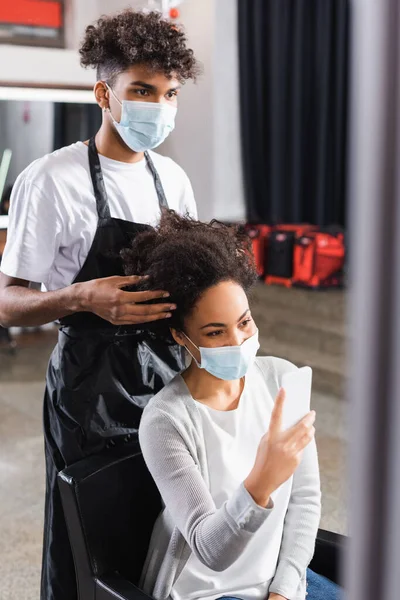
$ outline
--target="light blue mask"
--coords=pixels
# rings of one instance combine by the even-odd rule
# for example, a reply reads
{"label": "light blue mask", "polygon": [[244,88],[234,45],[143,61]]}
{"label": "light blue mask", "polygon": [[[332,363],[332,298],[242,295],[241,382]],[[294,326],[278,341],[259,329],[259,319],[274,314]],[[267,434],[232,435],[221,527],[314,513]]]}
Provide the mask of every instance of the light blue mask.
{"label": "light blue mask", "polygon": [[217,378],[229,381],[239,379],[245,376],[249,368],[254,362],[257,352],[260,346],[258,336],[258,329],[255,334],[249,338],[239,346],[229,346],[209,348],[202,347],[198,347],[184,334],[187,339],[200,351],[201,363],[199,364],[196,359],[187,347],[186,348],[193,358],[199,368],[204,369]]}
{"label": "light blue mask", "polygon": [[111,88],[107,86],[114,97],[122,106],[121,118],[119,124],[113,117],[110,110],[109,111],[115,127],[123,140],[130,149],[136,152],[141,152],[155,148],[163,142],[173,130],[175,126],[175,120],[177,108],[165,104],[148,102],[123,100],[122,102],[118,99]]}

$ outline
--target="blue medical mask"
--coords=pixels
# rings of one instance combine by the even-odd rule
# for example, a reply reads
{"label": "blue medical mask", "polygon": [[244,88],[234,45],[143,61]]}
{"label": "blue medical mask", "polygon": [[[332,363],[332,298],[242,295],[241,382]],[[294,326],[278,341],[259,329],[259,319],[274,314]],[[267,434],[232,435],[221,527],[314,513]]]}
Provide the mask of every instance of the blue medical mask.
{"label": "blue medical mask", "polygon": [[121,118],[119,124],[113,117],[110,110],[109,111],[115,127],[123,140],[130,149],[136,152],[141,152],[155,148],[163,142],[173,130],[175,126],[175,119],[178,108],[161,103],[154,103],[150,102],[119,100],[110,87],[106,84],[108,88],[114,97],[122,106]]}
{"label": "blue medical mask", "polygon": [[193,358],[199,368],[204,369],[217,378],[229,381],[239,379],[246,375],[247,371],[254,361],[258,350],[260,346],[258,338],[259,334],[258,329],[255,334],[249,338],[239,346],[207,347],[198,347],[184,334],[187,339],[199,350],[201,358],[200,365],[187,346],[186,348]]}

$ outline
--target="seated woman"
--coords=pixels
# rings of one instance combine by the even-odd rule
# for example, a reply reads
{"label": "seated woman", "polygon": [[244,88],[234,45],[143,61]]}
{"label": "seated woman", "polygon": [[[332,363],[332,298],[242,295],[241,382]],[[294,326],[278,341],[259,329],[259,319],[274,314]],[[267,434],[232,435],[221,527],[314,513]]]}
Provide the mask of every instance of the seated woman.
{"label": "seated woman", "polygon": [[258,348],[258,331],[249,309],[248,292],[256,280],[256,273],[247,238],[236,229],[217,223],[200,223],[166,211],[155,230],[140,234],[123,254],[127,274],[148,274],[146,288],[167,290],[178,308],[167,322],[174,340],[186,349],[191,364],[148,403],[143,413],[139,436],[144,458],[159,490],[165,507],[156,522],[142,576],[141,587],[158,600],[214,600],[223,596],[251,600],[305,600],[307,579],[309,600],[329,600],[337,597],[338,586],[306,569],[312,557],[320,518],[320,483],[313,425],[316,413],[311,412],[297,425],[285,431],[281,428],[284,393],[280,388],[283,374],[297,369],[290,362],[274,357],[255,358]]}

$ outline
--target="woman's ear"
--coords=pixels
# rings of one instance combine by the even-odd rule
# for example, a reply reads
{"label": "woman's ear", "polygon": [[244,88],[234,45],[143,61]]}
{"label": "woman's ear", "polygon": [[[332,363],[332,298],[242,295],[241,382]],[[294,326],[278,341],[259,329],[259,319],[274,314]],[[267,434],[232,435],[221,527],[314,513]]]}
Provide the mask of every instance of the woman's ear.
{"label": "woman's ear", "polygon": [[171,328],[170,331],[172,336],[176,343],[184,347],[186,347],[186,341],[185,337],[182,332],[179,331],[173,328]]}

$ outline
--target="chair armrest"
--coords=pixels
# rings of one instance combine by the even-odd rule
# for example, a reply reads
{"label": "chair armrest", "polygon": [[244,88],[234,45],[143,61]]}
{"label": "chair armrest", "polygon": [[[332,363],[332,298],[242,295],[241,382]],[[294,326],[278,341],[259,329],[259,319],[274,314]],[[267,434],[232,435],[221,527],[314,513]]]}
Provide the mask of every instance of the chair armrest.
{"label": "chair armrest", "polygon": [[116,573],[115,574],[104,576],[96,579],[96,600],[153,600],[152,597],[147,595],[133,584]]}
{"label": "chair armrest", "polygon": [[335,532],[319,529],[318,531],[317,540],[326,543],[335,545],[337,547],[342,549],[347,542],[347,537],[341,534]]}
{"label": "chair armrest", "polygon": [[310,568],[317,573],[326,577],[335,583],[340,584],[340,576],[341,558],[346,542],[346,537],[337,533],[323,530],[319,530],[316,541],[314,556],[310,564]]}

